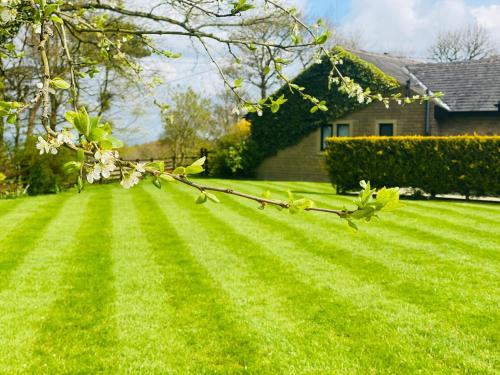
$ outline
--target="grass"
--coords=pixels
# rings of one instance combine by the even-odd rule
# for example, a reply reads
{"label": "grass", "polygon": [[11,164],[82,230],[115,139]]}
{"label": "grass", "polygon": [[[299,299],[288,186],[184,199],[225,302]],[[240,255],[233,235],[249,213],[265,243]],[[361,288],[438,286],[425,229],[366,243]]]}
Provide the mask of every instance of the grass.
{"label": "grass", "polygon": [[[337,374],[398,373],[500,373],[500,205],[450,202],[405,202],[405,208],[383,216],[381,221],[361,225],[360,233],[352,233],[336,217],[313,213],[294,216],[271,209],[257,210],[254,203],[221,196],[221,204],[194,205],[194,193],[181,186],[171,185],[160,191],[144,183],[128,192],[114,185],[92,187],[81,196],[70,192],[57,195],[0,202],[0,373],[175,373],[333,373]],[[314,199],[319,206],[340,207],[350,199],[332,194],[329,184],[225,181],[212,181],[255,194],[269,188],[276,195],[289,189]]]}

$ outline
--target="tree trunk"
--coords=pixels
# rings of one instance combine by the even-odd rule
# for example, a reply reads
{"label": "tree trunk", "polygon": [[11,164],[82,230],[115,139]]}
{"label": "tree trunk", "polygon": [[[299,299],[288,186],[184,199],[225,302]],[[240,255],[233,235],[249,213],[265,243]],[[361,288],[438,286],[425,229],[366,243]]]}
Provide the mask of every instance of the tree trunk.
{"label": "tree trunk", "polygon": [[19,116],[16,120],[15,125],[15,131],[14,148],[16,153],[16,155],[19,150],[20,141],[21,133],[21,122]]}
{"label": "tree trunk", "polygon": [[266,77],[265,75],[261,75],[261,82],[260,87],[261,95],[261,99],[266,99],[267,97]]}
{"label": "tree trunk", "polygon": [[34,106],[29,109],[28,115],[28,119],[26,137],[25,146],[26,148],[30,147],[32,143],[32,139],[36,122],[37,117],[37,113],[40,107],[41,103],[41,101],[39,101],[33,105]]}
{"label": "tree trunk", "polygon": [[58,109],[60,105],[59,101],[55,97],[55,95],[51,95],[51,109],[49,121],[50,125],[50,128],[55,131],[56,130],[57,122],[57,115]]}

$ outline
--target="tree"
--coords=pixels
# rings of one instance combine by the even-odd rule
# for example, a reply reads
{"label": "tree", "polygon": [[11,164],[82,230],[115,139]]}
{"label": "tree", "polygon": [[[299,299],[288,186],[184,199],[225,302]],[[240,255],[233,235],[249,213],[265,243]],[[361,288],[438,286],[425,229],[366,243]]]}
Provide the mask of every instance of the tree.
{"label": "tree", "polygon": [[194,152],[199,144],[212,139],[211,131],[214,121],[211,110],[212,104],[209,99],[203,98],[189,87],[185,92],[177,92],[172,97],[172,106],[164,105],[160,106],[164,127],[164,134],[162,138],[163,143],[166,144],[171,153],[176,159],[177,163],[184,163],[185,158],[190,152]]}
{"label": "tree", "polygon": [[[291,193],[288,200],[272,200],[267,193],[260,197],[237,192],[228,188],[209,186],[192,181],[188,176],[203,172],[204,158],[188,166],[167,172],[161,163],[143,164],[126,161],[120,158],[118,151],[124,144],[112,134],[112,126],[80,104],[77,77],[92,77],[92,72],[99,62],[90,59],[75,58],[75,51],[69,47],[68,33],[79,43],[92,43],[98,55],[120,61],[123,68],[138,72],[142,69],[125,51],[128,45],[136,40],[148,47],[151,52],[167,58],[180,58],[176,52],[159,47],[150,36],[190,39],[200,47],[218,70],[225,85],[236,97],[238,104],[235,112],[241,111],[262,113],[265,109],[276,113],[287,100],[285,94],[255,101],[238,89],[241,82],[232,82],[227,78],[213,49],[225,48],[234,61],[242,61],[234,51],[238,48],[251,50],[261,48],[287,53],[306,48],[314,50],[318,60],[328,59],[332,67],[327,79],[331,89],[337,89],[361,103],[369,103],[373,100],[402,102],[398,96],[385,97],[362,87],[351,79],[341,74],[341,63],[332,52],[324,47],[330,34],[321,23],[310,26],[300,19],[296,10],[287,7],[277,0],[254,1],[250,0],[203,0],[166,0],[152,6],[149,11],[140,10],[127,2],[106,2],[86,0],[69,1],[59,0],[4,0],[0,6],[0,52],[4,59],[24,59],[23,55],[17,53],[17,46],[13,41],[21,31],[27,28],[34,30],[37,38],[35,59],[40,81],[31,100],[1,100],[0,105],[0,116],[8,121],[14,121],[39,103],[41,109],[40,120],[46,135],[39,136],[36,146],[40,153],[55,154],[63,147],[74,151],[75,159],[65,165],[68,172],[73,172],[80,192],[84,187],[84,179],[89,183],[109,177],[112,171],[119,169],[123,187],[130,188],[146,175],[150,176],[155,186],[161,187],[161,183],[176,181],[199,191],[197,203],[219,200],[212,192],[230,194],[258,202],[263,208],[268,205],[277,206],[295,213],[302,211],[316,211],[337,215],[353,226],[353,220],[369,220],[383,209],[394,206],[399,198],[397,189],[386,190],[375,199],[369,184],[362,183],[362,192],[354,209],[336,209],[316,208],[310,199],[297,199]],[[276,40],[250,35],[232,36],[232,30],[247,29],[256,24],[263,9],[270,13],[286,17],[291,25],[289,38]],[[273,58],[269,69],[292,91],[298,94],[311,105],[311,113],[328,110],[324,102],[308,93],[307,88],[293,84],[282,69],[291,63],[282,57]],[[65,111],[65,126],[51,126],[50,109],[52,97],[60,91],[68,90],[71,110]],[[55,75],[58,71],[49,58],[50,46],[59,44],[60,48],[57,52],[68,68],[68,74],[62,77]],[[133,27],[117,22],[107,22],[111,19],[120,19],[137,26]],[[427,96],[415,96],[408,101],[429,100]]]}
{"label": "tree", "polygon": [[[252,24],[245,28],[232,33],[230,38],[237,39],[242,39],[249,38],[257,40],[264,40],[275,43],[278,46],[269,46],[265,45],[253,46],[236,46],[237,60],[231,65],[225,68],[226,74],[234,80],[240,80],[244,83],[254,87],[259,92],[259,99],[267,99],[271,89],[280,83],[280,77],[275,69],[272,69],[273,62],[285,60],[290,64],[301,59],[305,63],[311,59],[303,55],[311,51],[307,48],[303,49],[298,48],[288,51],[278,47],[284,44],[294,32],[294,26],[286,15],[277,13],[279,14],[272,14],[253,20]],[[296,32],[295,40],[297,44],[300,43],[300,33]]]}
{"label": "tree", "polygon": [[439,62],[446,62],[476,60],[486,58],[495,54],[495,50],[490,35],[486,29],[480,25],[476,23],[463,28],[445,31],[439,34],[436,41],[430,48],[430,58]]}

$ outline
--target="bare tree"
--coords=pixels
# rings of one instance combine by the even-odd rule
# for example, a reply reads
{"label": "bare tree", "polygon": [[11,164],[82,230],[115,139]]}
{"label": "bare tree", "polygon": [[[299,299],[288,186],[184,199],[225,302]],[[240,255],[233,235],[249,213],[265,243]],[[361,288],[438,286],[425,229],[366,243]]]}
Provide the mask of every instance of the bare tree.
{"label": "bare tree", "polygon": [[495,54],[495,50],[489,32],[479,24],[475,23],[464,28],[446,31],[439,34],[436,41],[430,48],[430,58],[436,61],[445,62],[475,60],[489,57]]}
{"label": "bare tree", "polygon": [[[286,60],[290,63],[298,60],[305,61],[310,60],[303,56],[304,51],[298,48],[291,51],[286,51],[275,46],[269,46],[260,45],[256,46],[237,46],[235,52],[238,57],[238,61],[226,67],[224,70],[227,76],[235,80],[241,79],[245,83],[257,89],[259,94],[259,99],[267,99],[270,89],[276,86],[279,81],[279,76],[276,70],[272,69],[272,63],[278,59]],[[236,39],[240,39],[249,38],[257,40],[265,40],[273,42],[277,45],[281,45],[285,44],[290,40],[290,36],[293,32],[293,24],[290,23],[290,19],[282,14],[277,15],[268,15],[262,19],[255,19],[250,26],[244,29],[237,30],[231,34],[231,38]],[[240,61],[244,64],[237,63]]]}

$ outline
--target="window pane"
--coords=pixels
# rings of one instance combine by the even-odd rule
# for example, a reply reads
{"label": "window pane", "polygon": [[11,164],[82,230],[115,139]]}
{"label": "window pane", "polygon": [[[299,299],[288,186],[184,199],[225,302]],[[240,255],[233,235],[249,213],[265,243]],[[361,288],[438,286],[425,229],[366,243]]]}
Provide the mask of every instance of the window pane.
{"label": "window pane", "polygon": [[393,128],[393,124],[391,123],[380,123],[379,126],[379,135],[382,136],[392,136],[394,135]]}
{"label": "window pane", "polygon": [[321,150],[324,150],[326,147],[326,138],[332,137],[333,135],[333,127],[330,125],[325,125],[327,126],[322,126],[321,131]]}
{"label": "window pane", "polygon": [[350,134],[349,128],[349,124],[337,124],[337,137],[348,137]]}

